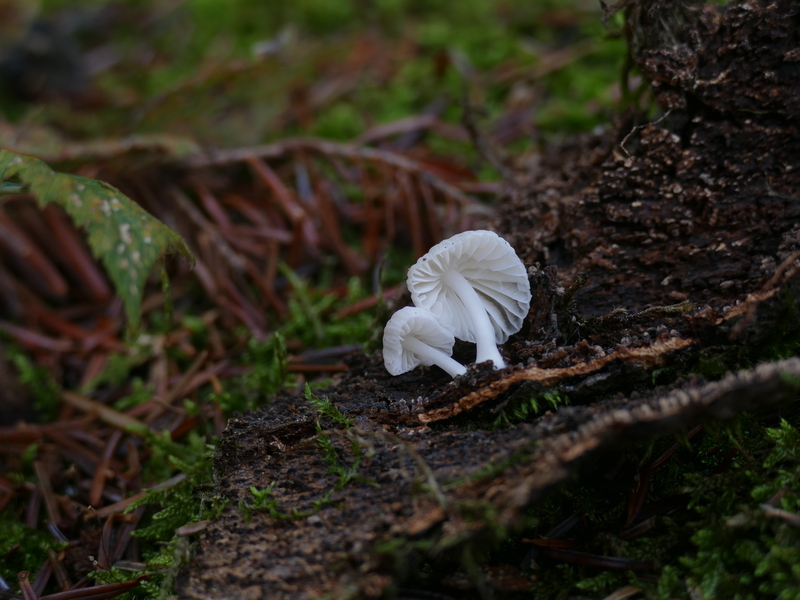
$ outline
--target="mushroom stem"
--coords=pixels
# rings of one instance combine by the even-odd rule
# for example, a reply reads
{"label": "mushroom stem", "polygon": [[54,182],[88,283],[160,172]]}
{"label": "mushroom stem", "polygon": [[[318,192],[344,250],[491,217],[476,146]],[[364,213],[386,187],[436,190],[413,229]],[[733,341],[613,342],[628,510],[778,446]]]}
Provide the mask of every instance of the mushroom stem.
{"label": "mushroom stem", "polygon": [[408,337],[402,343],[403,347],[417,356],[423,364],[433,364],[439,367],[445,371],[452,377],[463,374],[467,371],[463,365],[443,352],[413,337]]}
{"label": "mushroom stem", "polygon": [[477,347],[476,364],[491,360],[497,369],[503,369],[506,365],[495,342],[495,332],[488,315],[477,293],[469,282],[457,271],[451,269],[444,275],[443,283],[451,288],[463,303],[472,322],[474,335]]}

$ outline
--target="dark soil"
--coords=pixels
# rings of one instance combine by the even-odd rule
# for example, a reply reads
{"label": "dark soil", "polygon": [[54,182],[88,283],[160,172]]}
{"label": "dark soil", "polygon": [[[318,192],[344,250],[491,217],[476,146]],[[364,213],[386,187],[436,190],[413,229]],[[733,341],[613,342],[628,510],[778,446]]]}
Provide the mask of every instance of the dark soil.
{"label": "dark soil", "polygon": [[[627,2],[636,60],[668,114],[651,124],[631,113],[604,131],[550,149],[524,168],[498,207],[494,228],[511,242],[530,269],[534,299],[525,328],[502,348],[512,367],[496,373],[482,364],[453,381],[436,368],[420,369],[399,377],[388,376],[379,355],[352,357],[349,369],[334,386],[320,392],[353,423],[348,427],[320,415],[304,398],[284,394],[261,412],[231,419],[216,456],[218,494],[231,501],[222,516],[201,535],[197,555],[178,581],[180,598],[291,598],[428,597],[410,588],[455,593],[447,578],[460,566],[468,567],[487,545],[524,531],[526,518],[546,492],[627,444],[669,434],[711,419],[728,419],[742,411],[793,400],[800,362],[797,358],[745,370],[779,342],[797,339],[800,290],[800,122],[800,14],[789,1],[749,1],[723,7],[712,5],[657,19],[633,2]],[[569,396],[570,406],[516,422],[513,410],[548,391]],[[517,562],[500,576],[472,579],[499,592],[526,587]],[[337,450],[339,468],[359,465],[346,485],[325,459],[320,439],[328,439]],[[249,488],[272,485],[273,511],[245,509],[254,500]],[[730,372],[717,381],[680,377],[710,363]],[[677,36],[664,29],[689,17],[694,25]]]}

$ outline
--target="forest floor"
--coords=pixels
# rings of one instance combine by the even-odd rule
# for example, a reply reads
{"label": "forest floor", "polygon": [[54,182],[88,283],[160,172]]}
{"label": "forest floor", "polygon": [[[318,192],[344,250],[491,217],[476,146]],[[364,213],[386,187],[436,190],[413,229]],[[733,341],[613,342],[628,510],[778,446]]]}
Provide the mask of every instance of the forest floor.
{"label": "forest floor", "polygon": [[[126,338],[124,316],[131,299],[119,298],[64,215],[51,206],[39,213],[30,194],[6,195],[0,221],[17,243],[2,245],[4,361],[0,361],[3,457],[0,473],[0,525],[13,533],[0,543],[2,598],[103,598],[173,593],[182,598],[618,598],[793,597],[800,592],[800,436],[798,432],[800,259],[800,55],[800,24],[791,2],[746,0],[725,5],[624,3],[626,36],[640,89],[619,94],[652,96],[653,107],[591,117],[592,133],[563,136],[569,120],[530,122],[532,106],[548,114],[538,80],[598,51],[580,38],[528,66],[509,55],[485,72],[454,51],[424,57],[410,74],[390,62],[384,39],[366,36],[321,50],[289,76],[268,60],[228,65],[156,95],[136,117],[136,127],[97,142],[92,133],[117,120],[78,119],[71,131],[31,122],[0,123],[1,144],[85,176],[109,181],[185,238],[196,264],[168,262],[171,284],[149,287],[142,304],[144,334]],[[490,228],[507,238],[529,270],[533,299],[524,327],[503,346],[508,369],[477,365],[453,380],[434,366],[393,377],[385,371],[378,343],[386,317],[411,301],[402,284],[405,268],[431,245],[460,230]],[[430,80],[456,89],[409,101],[427,108],[399,121],[365,123],[363,109],[380,105],[379,89],[405,90]],[[239,96],[243,81],[258,72],[256,97],[285,75],[278,105],[260,107]],[[110,102],[84,90],[70,101],[124,106],[124,85]],[[497,82],[514,82],[515,99],[495,100]],[[546,14],[577,29],[579,11]],[[458,342],[454,357],[474,363],[474,347]],[[207,129],[201,115],[212,113],[220,120]],[[40,110],[57,122],[58,104]],[[7,581],[21,571],[17,590]],[[310,71],[314,85],[298,84]]]}
{"label": "forest floor", "polygon": [[[231,503],[201,539],[199,550],[180,582],[180,597],[380,597],[389,592],[405,598],[444,597],[524,597],[561,586],[557,597],[570,597],[571,574],[547,574],[557,563],[579,566],[582,576],[629,572],[598,584],[594,592],[651,595],[689,593],[709,583],[700,569],[684,590],[653,576],[680,556],[694,527],[689,514],[709,509],[695,505],[691,488],[662,486],[655,495],[646,494],[652,472],[674,458],[680,444],[653,447],[654,440],[680,432],[701,448],[713,438],[713,457],[706,456],[699,472],[726,474],[740,446],[703,430],[702,425],[758,409],[763,422],[775,422],[775,407],[793,418],[800,360],[762,362],[780,345],[796,339],[800,277],[798,225],[797,119],[800,109],[793,85],[800,71],[786,61],[798,44],[797,31],[782,7],[745,3],[725,9],[706,7],[683,45],[641,48],[639,62],[668,112],[652,124],[632,113],[601,130],[563,144],[510,173],[491,225],[511,242],[530,271],[534,299],[524,328],[503,347],[511,367],[499,372],[480,364],[453,381],[434,366],[391,378],[383,368],[380,353],[348,359],[349,370],[333,385],[302,396],[284,395],[259,412],[231,419],[215,457],[220,494]],[[603,498],[570,498],[560,508],[543,502],[556,487],[570,481],[579,490],[593,490]],[[767,582],[771,576],[743,558],[740,565],[725,564],[724,570],[753,569]],[[466,343],[454,354],[467,365],[475,359]],[[243,512],[260,490],[269,490],[268,499]],[[761,509],[779,510],[773,496]]]}

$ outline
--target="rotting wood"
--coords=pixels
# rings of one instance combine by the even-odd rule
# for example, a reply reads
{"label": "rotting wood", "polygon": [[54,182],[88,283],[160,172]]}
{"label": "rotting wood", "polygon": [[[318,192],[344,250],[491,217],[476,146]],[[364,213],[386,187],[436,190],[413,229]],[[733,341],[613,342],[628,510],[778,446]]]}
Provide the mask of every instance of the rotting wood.
{"label": "rotting wood", "polygon": [[670,352],[686,349],[694,343],[691,339],[672,338],[664,341],[656,341],[653,345],[641,348],[620,348],[605,357],[570,367],[565,368],[545,369],[534,366],[513,370],[507,375],[496,381],[480,386],[477,390],[462,396],[453,403],[441,408],[427,410],[427,406],[447,403],[441,398],[452,394],[446,393],[439,397],[432,398],[426,406],[426,410],[417,416],[420,422],[426,424],[453,417],[491,400],[508,391],[513,385],[528,382],[534,382],[546,387],[550,387],[559,382],[572,377],[585,377],[615,361],[643,365],[647,370],[666,363]]}

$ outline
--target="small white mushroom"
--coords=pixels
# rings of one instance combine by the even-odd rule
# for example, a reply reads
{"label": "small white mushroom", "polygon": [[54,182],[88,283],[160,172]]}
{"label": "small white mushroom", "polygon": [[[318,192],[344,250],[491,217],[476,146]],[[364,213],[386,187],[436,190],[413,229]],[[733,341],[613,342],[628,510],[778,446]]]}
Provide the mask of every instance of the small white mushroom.
{"label": "small white mushroom", "polygon": [[431,312],[426,309],[411,307],[406,307],[396,312],[386,325],[383,338],[384,346],[383,352],[385,367],[390,374],[395,376],[407,372],[421,364],[426,366],[437,365],[453,377],[466,373],[465,367],[451,357],[455,339],[452,333],[441,326]]}
{"label": "small white mushroom", "polygon": [[409,269],[407,281],[414,305],[430,309],[441,324],[452,331],[457,338],[477,343],[477,363],[491,360],[497,369],[506,366],[496,345],[506,341],[511,334],[519,330],[529,310],[531,295],[526,269],[510,244],[494,232],[479,230],[460,233],[434,246]]}

